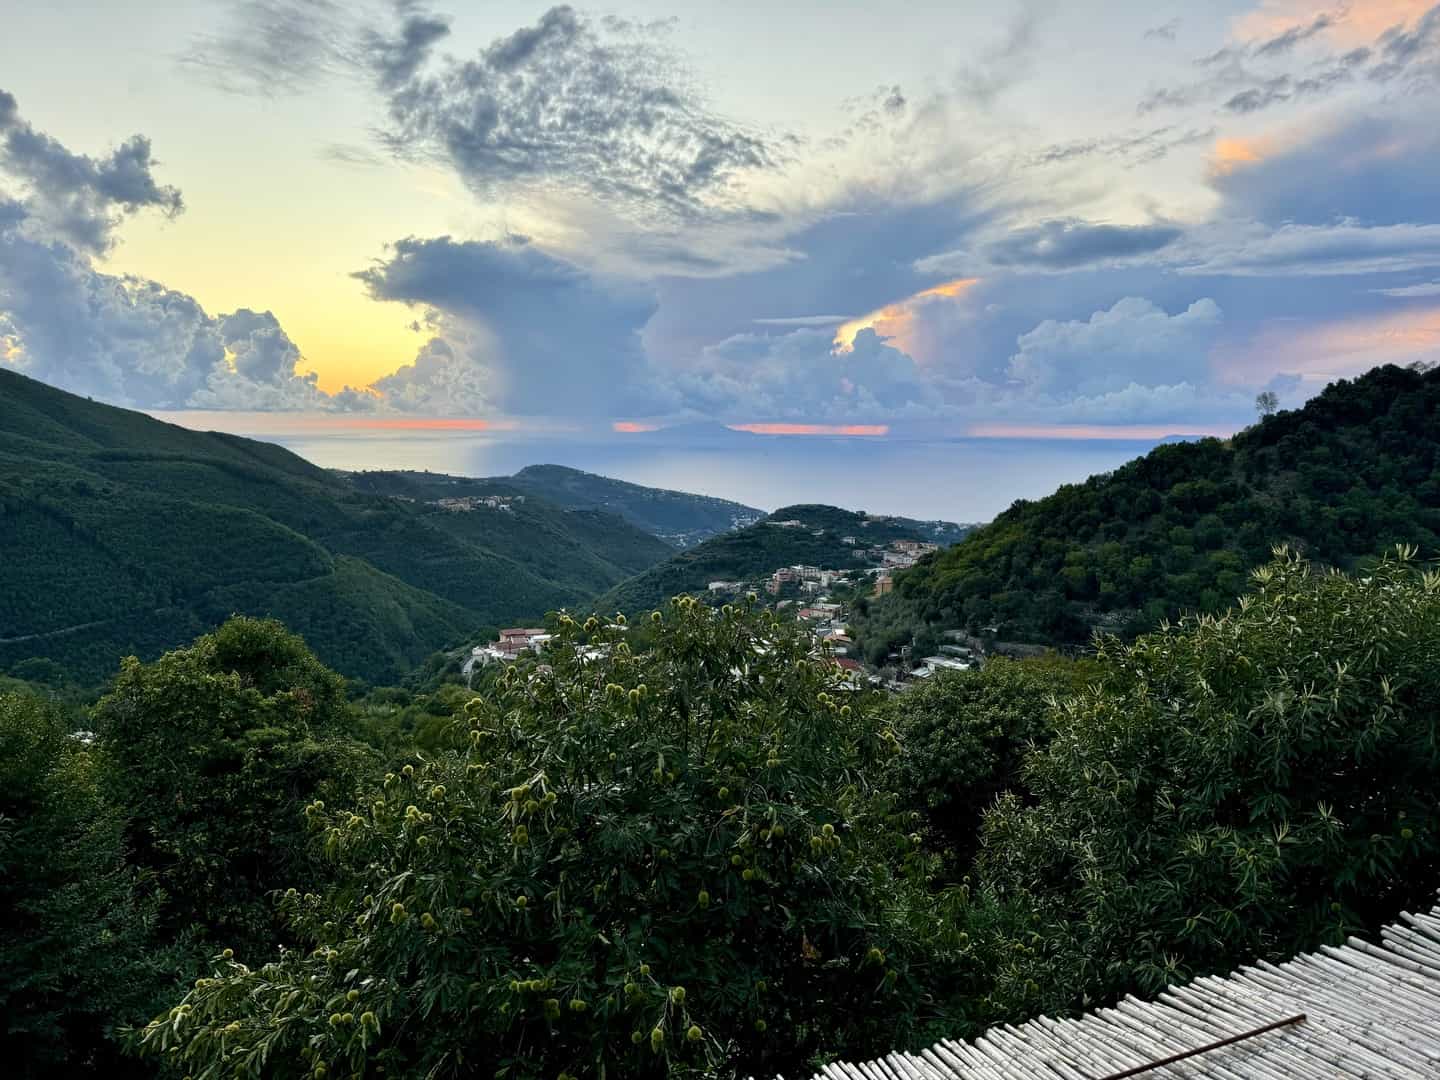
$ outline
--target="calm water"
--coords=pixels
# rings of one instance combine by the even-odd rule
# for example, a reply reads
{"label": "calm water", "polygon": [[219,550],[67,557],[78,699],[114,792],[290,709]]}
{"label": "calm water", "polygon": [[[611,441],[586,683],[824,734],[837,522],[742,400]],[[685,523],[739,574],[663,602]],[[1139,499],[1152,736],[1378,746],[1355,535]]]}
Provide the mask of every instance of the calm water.
{"label": "calm water", "polygon": [[1151,441],[978,439],[928,442],[869,438],[795,437],[722,440],[723,445],[670,445],[631,436],[593,442],[527,438],[469,432],[243,432],[281,444],[322,467],[350,469],[421,469],[470,476],[504,476],[532,463],[561,464],[641,484],[717,496],[769,510],[793,503],[817,502],[873,512],[958,521],[987,521],[1018,498],[1039,498],[1061,485],[1109,470],[1155,446]]}

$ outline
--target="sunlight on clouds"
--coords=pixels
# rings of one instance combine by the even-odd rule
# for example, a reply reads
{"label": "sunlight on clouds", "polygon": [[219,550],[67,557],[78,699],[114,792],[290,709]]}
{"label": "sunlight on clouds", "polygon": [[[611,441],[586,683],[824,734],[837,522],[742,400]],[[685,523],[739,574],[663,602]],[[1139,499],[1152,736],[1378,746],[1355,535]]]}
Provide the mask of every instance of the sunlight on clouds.
{"label": "sunlight on clouds", "polygon": [[617,421],[612,424],[612,430],[618,433],[640,433],[649,432],[657,430],[656,426],[632,421]]}
{"label": "sunlight on clouds", "polygon": [[1440,358],[1440,305],[1391,313],[1366,315],[1305,327],[1286,319],[1268,326],[1242,346],[1224,349],[1215,356],[1217,374],[1227,384],[1258,385],[1275,376],[1285,374],[1297,375],[1306,382],[1317,385],[1337,378],[1354,377],[1375,366],[1388,363],[1403,364]]}
{"label": "sunlight on clouds", "polygon": [[857,319],[845,323],[837,329],[834,339],[834,347],[840,352],[852,351],[856,336],[863,330],[871,329],[907,354],[914,356],[913,325],[915,314],[923,305],[940,300],[953,300],[963,296],[979,282],[980,278],[960,278],[929,288],[904,299],[885,306]]}
{"label": "sunlight on clouds", "polygon": [[1321,34],[1339,47],[1367,46],[1386,30],[1396,26],[1412,24],[1433,5],[1434,0],[1354,0],[1346,6],[1320,0],[1262,0],[1257,8],[1237,18],[1232,25],[1232,38],[1245,42],[1270,39],[1292,27],[1325,13],[1337,15],[1336,21]]}
{"label": "sunlight on clouds", "polygon": [[1211,156],[1209,169],[1211,176],[1217,177],[1230,175],[1240,169],[1260,162],[1271,150],[1269,140],[1258,138],[1218,138]]}

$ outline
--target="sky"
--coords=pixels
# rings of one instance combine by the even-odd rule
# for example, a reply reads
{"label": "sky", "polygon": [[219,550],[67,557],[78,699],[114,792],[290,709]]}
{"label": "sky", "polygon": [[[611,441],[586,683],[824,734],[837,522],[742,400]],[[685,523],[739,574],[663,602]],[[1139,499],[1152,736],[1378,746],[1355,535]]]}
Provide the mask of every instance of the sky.
{"label": "sky", "polygon": [[609,7],[312,0],[55,0],[6,11],[0,36],[0,363],[76,393],[169,415],[304,414],[312,423],[393,431],[467,420],[510,431],[639,434],[658,427],[710,422],[770,434],[856,437],[1155,438],[1167,433],[1228,433],[1250,421],[1261,390],[1295,407],[1329,381],[1384,363],[1440,361],[1440,5],[1420,0],[1146,2],[635,2]]}

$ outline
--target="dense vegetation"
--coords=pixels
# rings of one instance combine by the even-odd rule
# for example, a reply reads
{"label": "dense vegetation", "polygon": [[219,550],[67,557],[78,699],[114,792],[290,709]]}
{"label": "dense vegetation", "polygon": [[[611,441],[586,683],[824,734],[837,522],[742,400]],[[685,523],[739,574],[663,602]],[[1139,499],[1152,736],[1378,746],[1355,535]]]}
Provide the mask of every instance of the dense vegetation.
{"label": "dense vegetation", "polygon": [[752,523],[765,516],[764,511],[723,499],[642,486],[556,465],[532,465],[504,480],[518,489],[571,509],[599,509],[622,517],[646,532],[658,536],[679,547],[690,547],[712,537]]}
{"label": "dense vegetation", "polygon": [[[0,922],[0,1042],[22,1075],[326,1076],[573,1075],[796,1074],[824,1060],[973,1034],[987,1024],[1086,1007],[1259,957],[1276,959],[1360,932],[1431,900],[1440,880],[1440,576],[1395,557],[1348,577],[1287,554],[1259,571],[1240,606],[1124,642],[1105,638],[1093,660],[999,661],[892,699],[839,689],[830,660],[765,611],[679,601],[627,628],[557,618],[561,642],[543,661],[506,667],[479,695],[455,686],[417,698],[379,690],[357,706],[297,639],[276,624],[243,618],[152,664],[126,663],[112,693],[89,713],[95,744],[70,736],[62,712],[32,694],[0,696]],[[385,745],[383,697],[406,710],[439,698]]]}
{"label": "dense vegetation", "polygon": [[[1329,390],[1303,411],[1269,418],[1231,442],[1174,446],[999,521],[992,546],[964,543],[903,578],[910,590],[983,551],[1004,550],[1015,567],[1079,566],[1112,543],[1141,552],[1163,534],[1181,550],[1153,581],[1171,589],[1190,559],[1234,556],[1213,584],[1248,594],[1138,636],[1100,635],[1086,659],[995,660],[891,697],[843,688],[832,660],[793,625],[750,603],[713,608],[684,597],[655,609],[611,594],[635,621],[550,616],[558,641],[544,657],[489,668],[475,689],[449,681],[443,656],[392,688],[348,684],[279,622],[240,617],[150,662],[126,658],[100,700],[85,705],[54,658],[23,657],[0,682],[0,1042],[9,1072],[27,1076],[326,1077],[774,1075],[1098,1004],[1260,958],[1279,960],[1432,904],[1440,884],[1440,575],[1415,556],[1433,550],[1435,374],[1389,368]],[[112,604],[144,585],[175,611],[278,610],[345,657],[401,657],[416,629],[418,587],[384,572],[370,556],[425,542],[464,544],[472,523],[336,479],[271,446],[175,429],[23,383],[0,401],[3,522],[5,619],[37,619],[87,589]],[[751,527],[680,553],[687,589],[796,562],[823,563],[841,535],[930,538],[914,524],[801,506],[778,513],[810,528]],[[1061,595],[1059,613],[1133,632],[1165,606],[1112,607]],[[1305,551],[1253,552],[1238,505],[1279,538],[1304,533]],[[157,652],[188,623],[138,619],[127,632]],[[1037,591],[1004,628],[1043,627]],[[179,509],[216,528],[204,558]],[[643,550],[622,522],[611,567]],[[1219,545],[1181,544],[1196,538],[1209,514],[1225,527]],[[73,560],[73,577],[40,575],[55,551]],[[380,485],[450,482],[408,474],[371,474]],[[340,523],[296,517],[309,496]],[[456,575],[441,549],[423,575]],[[1412,546],[1380,555],[1384,538],[1404,534]],[[1037,541],[1002,541],[1033,519]],[[105,499],[134,501],[129,518],[105,510]],[[1087,527],[1097,505],[1121,517]]]}
{"label": "dense vegetation", "polygon": [[1266,560],[1273,544],[1288,543],[1320,562],[1349,568],[1399,542],[1416,544],[1426,557],[1440,552],[1440,371],[1386,366],[1353,380],[1335,382],[1300,410],[1271,415],[1231,439],[1164,445],[1116,470],[1032,502],[1022,500],[966,540],[897,576],[894,593],[870,606],[857,626],[872,657],[938,628],[963,628],[1010,640],[1060,644],[1085,642],[1096,627],[1132,636],[1184,611],[1217,612],[1241,589],[1248,571]]}
{"label": "dense vegetation", "polygon": [[504,479],[487,480],[411,471],[367,471],[346,475],[350,488],[363,493],[408,499],[424,504],[443,499],[496,496],[511,499],[506,510],[483,509],[471,512],[430,512],[428,523],[462,541],[502,551],[518,565],[569,590],[573,596],[591,596],[662,561],[675,553],[672,546],[652,533],[620,520],[618,514],[591,507],[560,506]]}
{"label": "dense vegetation", "polygon": [[269,895],[296,880],[314,877],[317,867],[305,838],[302,808],[317,797],[349,797],[365,772],[373,770],[372,755],[352,737],[343,680],[317,661],[301,640],[274,622],[235,617],[215,632],[150,664],[125,659],[111,689],[92,710],[110,800],[126,821],[126,840],[133,864],[145,869],[164,897],[158,913],[161,929],[177,935],[197,929],[208,941],[256,948],[274,941],[274,910]]}
{"label": "dense vegetation", "polygon": [[124,1075],[119,1045],[108,1033],[115,1020],[140,1015],[160,1004],[159,993],[167,984],[166,955],[157,949],[153,934],[155,901],[140,892],[138,872],[125,861],[124,818],[100,795],[94,754],[72,737],[60,713],[39,698],[0,692],[0,922],[0,1048],[8,1076],[65,1076],[83,1068],[97,1075]]}
{"label": "dense vegetation", "polygon": [[988,815],[977,873],[988,909],[1002,926],[985,961],[996,983],[992,998],[1006,1015],[1067,1008],[1133,991],[1153,994],[1167,981],[1230,968],[1254,956],[1279,959],[1434,903],[1440,869],[1440,575],[1389,560],[1359,579],[1316,571],[1292,555],[1258,571],[1253,594],[1223,618],[1200,617],[1127,646],[1108,638],[1098,654],[1099,677],[1053,713],[1054,737],[1025,764],[1026,801],[1009,794]]}
{"label": "dense vegetation", "polygon": [[214,626],[233,612],[278,616],[303,633],[328,664],[377,683],[395,678],[436,648],[465,639],[479,629],[581,601],[664,558],[674,549],[610,514],[568,511],[532,496],[510,513],[449,513],[424,504],[359,492],[344,481],[273,445],[225,435],[191,431],[61,392],[9,371],[0,371],[0,612],[0,673],[38,657],[57,660],[74,680],[96,681],[129,652],[149,658]]}
{"label": "dense vegetation", "polygon": [[730,607],[721,615],[688,600],[672,607],[656,649],[632,656],[621,632],[599,633],[611,657],[588,661],[562,644],[545,670],[501,681],[493,697],[473,700],[456,735],[462,751],[402,768],[355,803],[310,807],[311,823],[338,866],[337,885],[324,893],[290,897],[285,909],[305,948],[278,959],[242,954],[185,997],[183,1022],[156,1024],[146,1039],[158,1051],[180,1044],[185,1068],[232,1070],[232,1049],[269,1057],[271,1076],[364,1070],[368,1063],[402,1075],[660,1075],[736,1068],[759,1075],[797,1067],[840,1040],[852,1053],[883,1049],[918,1002],[929,952],[925,937],[904,919],[904,891],[922,889],[924,865],[874,779],[896,748],[892,738],[842,701],[831,664],[810,660],[805,638],[763,616]]}
{"label": "dense vegetation", "polygon": [[[853,571],[872,564],[857,557],[857,548],[883,545],[895,539],[922,540],[941,544],[954,543],[973,527],[944,522],[922,522],[900,517],[874,516],[824,505],[798,505],[782,508],[762,522],[711,539],[678,554],[605,593],[592,605],[598,611],[639,610],[664,604],[670,597],[684,593],[704,593],[709,582],[717,580],[738,581],[766,575],[781,567],[801,564]],[[795,520],[803,522],[803,528],[785,528],[772,523]],[[855,536],[859,543],[854,547],[841,542],[844,536]]]}
{"label": "dense vegetation", "polygon": [[982,667],[963,672],[946,672],[889,700],[883,711],[902,739],[906,751],[891,764],[891,786],[903,795],[904,806],[925,816],[933,843],[942,848],[953,866],[965,866],[977,851],[981,819],[1001,793],[1012,792],[1025,799],[1029,791],[1021,769],[1028,753],[1047,744],[1052,730],[1049,718],[1050,702],[1077,693],[1097,671],[1096,664],[1050,656],[1022,662],[996,657]]}

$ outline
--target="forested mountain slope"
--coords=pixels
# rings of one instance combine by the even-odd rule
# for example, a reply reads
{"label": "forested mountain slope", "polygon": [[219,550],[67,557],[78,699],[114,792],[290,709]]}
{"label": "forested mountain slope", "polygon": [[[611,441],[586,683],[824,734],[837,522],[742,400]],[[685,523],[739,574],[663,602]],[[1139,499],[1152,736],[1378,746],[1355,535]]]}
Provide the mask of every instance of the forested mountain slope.
{"label": "forested mountain slope", "polygon": [[350,487],[359,492],[438,506],[441,501],[497,499],[503,506],[481,506],[469,512],[431,513],[430,523],[459,539],[483,544],[498,550],[541,577],[591,596],[668,558],[675,550],[670,544],[615,514],[591,508],[571,509],[512,484],[509,478],[485,479],[416,471],[369,471],[346,474]]}
{"label": "forested mountain slope", "polygon": [[1062,489],[1039,501],[1021,501],[962,542],[897,575],[894,593],[871,604],[859,624],[868,655],[880,655],[896,643],[958,627],[1007,639],[1047,643],[1083,643],[1097,626],[1132,635],[1184,610],[1217,611],[1243,591],[1247,571],[1268,559],[1273,546],[1286,542],[1319,562],[1348,568],[1398,543],[1416,545],[1425,558],[1440,554],[1440,371],[1387,366],[1332,384],[1303,408],[1269,417],[1231,438],[1164,445],[1114,471]]}
{"label": "forested mountain slope", "polygon": [[[921,540],[945,545],[963,537],[972,526],[940,521],[923,522],[901,517],[875,516],[830,506],[805,504],[782,508],[760,523],[706,540],[608,591],[595,602],[596,610],[634,612],[655,607],[677,594],[705,592],[708,583],[716,580],[741,581],[766,575],[781,567],[802,564],[835,569],[859,569],[874,563],[857,558],[857,552],[869,546],[882,546],[894,540]],[[799,521],[801,527],[783,527],[777,523]],[[846,536],[855,537],[856,544],[845,544]]]}
{"label": "forested mountain slope", "polygon": [[303,633],[324,660],[343,672],[376,681],[394,677],[434,650],[496,623],[535,616],[557,606],[575,605],[664,556],[671,549],[610,514],[572,513],[532,497],[516,513],[454,513],[426,503],[366,493],[277,446],[233,436],[196,432],[68,394],[11,372],[0,371],[0,659],[0,673],[33,656],[54,659],[82,681],[102,677],[127,652],[147,657],[194,637],[234,612],[275,615]]}
{"label": "forested mountain slope", "polygon": [[754,523],[765,516],[765,511],[727,500],[684,492],[647,487],[558,465],[531,465],[504,480],[511,485],[569,508],[601,509],[619,515],[638,527],[679,547],[690,547],[711,537]]}

